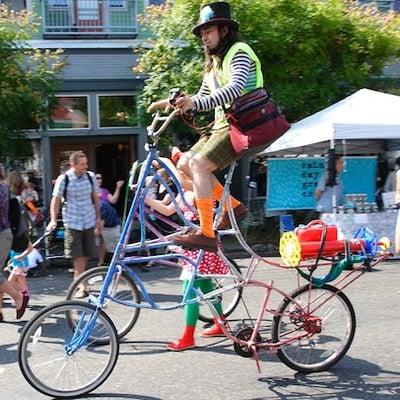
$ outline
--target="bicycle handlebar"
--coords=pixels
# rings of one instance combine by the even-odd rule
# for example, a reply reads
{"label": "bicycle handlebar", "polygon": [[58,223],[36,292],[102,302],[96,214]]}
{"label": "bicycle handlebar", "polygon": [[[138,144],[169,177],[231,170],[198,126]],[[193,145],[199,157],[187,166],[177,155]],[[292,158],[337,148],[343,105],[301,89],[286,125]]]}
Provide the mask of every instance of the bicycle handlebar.
{"label": "bicycle handlebar", "polygon": [[[167,116],[164,117],[160,116],[160,111],[157,111],[150,126],[147,127],[148,137],[157,138],[167,127],[179,112],[180,111],[176,109],[171,113]],[[155,130],[159,122],[163,122],[161,126],[160,126],[158,130]]]}

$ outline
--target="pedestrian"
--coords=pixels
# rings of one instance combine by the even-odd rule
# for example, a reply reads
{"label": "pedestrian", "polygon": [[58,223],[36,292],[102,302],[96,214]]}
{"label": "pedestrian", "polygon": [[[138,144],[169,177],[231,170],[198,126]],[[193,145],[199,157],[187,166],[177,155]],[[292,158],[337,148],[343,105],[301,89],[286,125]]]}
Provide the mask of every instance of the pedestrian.
{"label": "pedestrian", "polygon": [[336,202],[336,206],[343,205],[344,199],[343,187],[343,183],[340,175],[343,169],[344,165],[344,161],[342,155],[334,154],[334,169],[335,167],[334,175],[336,176],[330,177],[329,175],[329,171],[325,171],[322,175],[319,180],[314,194],[316,201],[316,211],[319,218],[319,213],[333,213],[333,203],[332,198],[335,194]]}
{"label": "pedestrian", "polygon": [[124,180],[119,180],[116,182],[116,186],[115,190],[113,194],[111,194],[109,190],[103,187],[102,186],[103,179],[102,174],[98,173],[96,173],[96,180],[99,186],[100,194],[100,198],[101,200],[106,201],[112,204],[116,204],[120,196],[120,193],[122,188],[124,184]]}
{"label": "pedestrian", "polygon": [[28,182],[24,185],[24,189],[21,194],[21,199],[28,211],[29,216],[32,222],[36,225],[43,221],[43,216],[38,207],[39,201],[39,196],[32,183]]}
{"label": "pedestrian", "polygon": [[[21,319],[25,312],[29,301],[29,295],[26,293],[22,293],[15,288],[6,278],[2,272],[0,272],[0,294],[2,298],[4,293],[8,294],[13,300],[15,304],[16,310],[16,318],[17,320]],[[2,309],[2,299],[0,305],[0,323],[4,320]]]}
{"label": "pedestrian", "polygon": [[26,275],[29,268],[28,255],[32,252],[33,248],[30,238],[30,234],[31,222],[29,216],[22,199],[22,193],[25,186],[24,180],[20,174],[16,171],[12,171],[8,176],[8,183],[10,191],[9,218],[11,228],[13,235],[13,240],[10,251],[10,260],[11,272],[9,277],[9,281],[15,288],[21,292],[29,293],[27,285]]}
{"label": "pedestrian", "polygon": [[32,202],[34,206],[38,206],[37,205],[39,201],[39,196],[32,183],[28,182],[24,184],[24,189],[21,194],[21,198],[23,202],[24,203],[28,202]]}
{"label": "pedestrian", "polygon": [[[220,200],[223,192],[223,187],[213,174],[216,170],[221,170],[239,158],[233,151],[230,139],[230,129],[224,113],[224,107],[251,90],[258,88],[257,82],[262,82],[262,73],[259,61],[256,55],[249,45],[239,40],[239,24],[232,20],[230,14],[230,5],[225,2],[215,2],[202,7],[200,14],[200,23],[193,28],[193,33],[201,38],[205,53],[204,76],[199,92],[193,96],[183,95],[176,100],[176,106],[181,112],[185,113],[191,110],[200,111],[206,111],[215,110],[214,124],[210,132],[203,134],[195,145],[180,158],[178,165],[193,181],[196,203],[200,218],[200,230],[176,236],[174,240],[176,244],[192,248],[201,248],[211,251],[216,251],[218,242],[213,227],[213,199]],[[230,201],[237,220],[243,217],[248,212],[243,204],[231,196]],[[162,100],[151,104],[148,110],[150,112],[156,109],[164,109],[168,107],[168,100]],[[224,229],[229,227],[229,220],[226,208],[216,229]]]}
{"label": "pedestrian", "polygon": [[[12,297],[16,306],[16,318],[20,319],[23,315],[29,301],[29,295],[26,293],[21,293],[10,281],[9,283],[3,273],[8,256],[14,241],[9,215],[10,213],[10,198],[12,195],[8,186],[4,180],[4,176],[0,170],[0,322],[3,321],[2,304],[3,306],[3,293],[5,293]],[[10,173],[9,178],[14,184],[18,179],[22,190],[23,180],[18,173]]]}
{"label": "pedestrian", "polygon": [[[399,210],[397,218],[396,226],[395,231],[395,251],[398,255],[400,252],[400,169],[396,169],[396,186],[395,197],[395,201]],[[396,166],[399,160],[400,162],[400,158],[399,157],[396,161]]]}
{"label": "pedestrian", "polygon": [[390,171],[385,180],[384,186],[383,188],[383,192],[396,192],[397,188],[397,172],[399,171],[400,167],[400,157],[395,160],[394,169]]}
{"label": "pedestrian", "polygon": [[[193,211],[195,204],[195,197],[192,188],[192,181],[181,172],[179,175],[180,182],[184,193],[184,198],[186,203],[193,208],[188,208],[179,194],[176,198],[176,203],[173,201],[167,204],[150,196],[146,196],[145,200],[145,204],[161,214],[169,217],[176,213],[176,206],[178,206],[187,220],[193,221],[197,221],[197,215]],[[185,327],[182,336],[177,340],[168,343],[167,348],[172,351],[181,351],[196,347],[194,337],[195,329],[199,314],[199,303],[194,303],[185,305]],[[212,274],[226,274],[230,271],[225,263],[216,253],[205,251],[198,267],[198,272],[203,275]],[[200,289],[205,294],[211,292],[214,288],[213,281],[209,278],[203,277],[194,279],[193,287]],[[182,259],[181,263],[182,269],[181,278],[184,282],[183,287],[183,293],[184,293],[190,280],[193,269],[192,263]],[[202,337],[209,337],[224,336],[223,332],[216,320],[212,326],[204,330],[201,334]],[[175,251],[180,253],[193,260],[197,260],[199,254],[199,250],[183,250],[179,247],[176,247]],[[222,307],[220,301],[217,299],[214,305],[218,314],[221,319],[222,313]],[[189,295],[189,299],[196,297],[192,291]]]}
{"label": "pedestrian", "polygon": [[121,220],[117,212],[112,205],[108,202],[100,199],[100,212],[102,223],[102,232],[98,236],[98,264],[99,266],[103,265],[105,258],[106,253],[113,253],[118,242],[120,237],[121,229]]}
{"label": "pedestrian", "polygon": [[[95,174],[88,170],[88,161],[86,155],[81,151],[76,151],[71,154],[69,160],[70,167],[65,173],[58,176],[53,191],[50,207],[50,221],[46,229],[53,231],[57,226],[57,220],[62,200],[64,198],[63,222],[65,230],[64,245],[65,258],[72,258],[74,272],[74,277],[76,278],[85,271],[89,259],[97,256],[97,252],[95,244],[95,227],[100,234],[102,231],[102,224],[100,216],[99,197],[99,187],[95,179]],[[82,286],[75,297],[80,298],[86,297],[86,290]]]}

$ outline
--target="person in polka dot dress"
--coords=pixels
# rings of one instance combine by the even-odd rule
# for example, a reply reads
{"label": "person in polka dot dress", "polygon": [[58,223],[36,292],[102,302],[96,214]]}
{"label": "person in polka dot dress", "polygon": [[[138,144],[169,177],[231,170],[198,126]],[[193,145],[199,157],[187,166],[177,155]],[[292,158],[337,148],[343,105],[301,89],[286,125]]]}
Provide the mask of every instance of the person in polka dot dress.
{"label": "person in polka dot dress", "polygon": [[[198,271],[202,276],[194,280],[193,287],[200,288],[203,293],[208,293],[214,289],[213,280],[205,275],[216,274],[227,274],[230,270],[225,263],[216,253],[205,251],[198,267]],[[196,325],[199,314],[199,303],[185,305],[185,327],[182,336],[177,340],[168,343],[167,348],[172,351],[181,351],[196,347],[194,337]],[[163,215],[168,216],[173,215],[176,211],[174,201],[167,205],[161,200],[157,200],[149,196],[145,198],[146,205]],[[183,189],[186,202],[190,205],[194,205],[194,196],[190,179],[182,173],[179,173],[180,182]],[[185,291],[193,271],[193,266],[187,261],[181,260],[182,269],[183,291]],[[176,199],[178,205],[186,219],[192,221],[197,221],[197,214],[190,208],[185,206],[179,194]],[[201,337],[209,337],[224,336],[223,331],[215,320],[212,326],[203,330]],[[189,258],[196,260],[200,250],[191,250],[178,247],[174,247],[174,251],[183,254]],[[220,317],[223,315],[221,302],[216,302],[214,305]]]}

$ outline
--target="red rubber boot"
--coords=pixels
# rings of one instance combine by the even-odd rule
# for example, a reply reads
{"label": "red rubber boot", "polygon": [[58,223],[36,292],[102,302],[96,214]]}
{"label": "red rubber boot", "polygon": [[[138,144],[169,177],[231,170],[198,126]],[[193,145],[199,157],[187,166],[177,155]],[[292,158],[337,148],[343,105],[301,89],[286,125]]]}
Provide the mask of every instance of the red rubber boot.
{"label": "red rubber boot", "polygon": [[[222,329],[218,323],[216,318],[214,318],[214,322],[212,326],[203,330],[200,336],[203,337],[223,337],[225,336]],[[225,318],[221,317],[222,320],[225,320],[223,319]]]}
{"label": "red rubber boot", "polygon": [[183,334],[181,338],[175,341],[169,342],[167,345],[167,349],[171,351],[182,351],[190,349],[195,347],[194,335],[195,327],[193,326],[186,326]]}

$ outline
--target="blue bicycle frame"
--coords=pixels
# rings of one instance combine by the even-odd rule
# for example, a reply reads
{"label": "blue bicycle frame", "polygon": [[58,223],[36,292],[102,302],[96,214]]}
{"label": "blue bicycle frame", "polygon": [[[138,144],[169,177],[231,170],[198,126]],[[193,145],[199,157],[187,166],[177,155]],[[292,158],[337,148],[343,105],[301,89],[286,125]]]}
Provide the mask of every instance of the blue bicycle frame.
{"label": "blue bicycle frame", "polygon": [[[178,179],[168,165],[158,155],[157,143],[159,135],[176,114],[176,110],[167,118],[155,117],[155,120],[166,120],[158,132],[154,133],[155,123],[148,128],[148,136],[152,141],[148,149],[148,155],[141,167],[134,198],[122,230],[120,238],[113,255],[98,298],[91,298],[91,302],[101,308],[106,301],[110,300],[120,304],[132,307],[157,309],[162,310],[171,310],[203,300],[209,304],[212,313],[216,316],[218,315],[212,304],[214,298],[221,292],[235,288],[240,286],[240,280],[238,276],[231,274],[233,283],[221,289],[216,289],[210,294],[203,294],[201,290],[194,287],[193,282],[198,278],[226,278],[230,275],[202,275],[197,273],[198,266],[204,254],[204,250],[199,250],[196,261],[182,254],[141,255],[135,254],[141,251],[165,248],[172,244],[171,238],[179,232],[167,235],[162,238],[146,239],[146,218],[147,212],[145,202],[145,198],[152,186],[160,183],[166,190],[174,204],[178,215],[186,228],[199,229],[198,225],[186,220],[177,203],[174,194],[164,178],[157,172],[154,162],[164,169],[176,187],[180,196],[186,207],[192,208],[186,201]],[[178,266],[182,259],[190,264],[194,270],[180,302],[170,306],[160,306],[151,298],[137,273],[130,266],[145,263],[160,263],[164,265]],[[115,298],[108,292],[115,274],[120,274],[123,269],[137,285],[146,303],[136,303]],[[133,228],[135,217],[138,217],[140,233],[140,241],[132,244],[128,244],[130,232]],[[218,216],[222,211],[222,201],[217,211]],[[223,259],[229,264],[228,259],[220,252]],[[150,182],[147,177],[151,177]]]}

